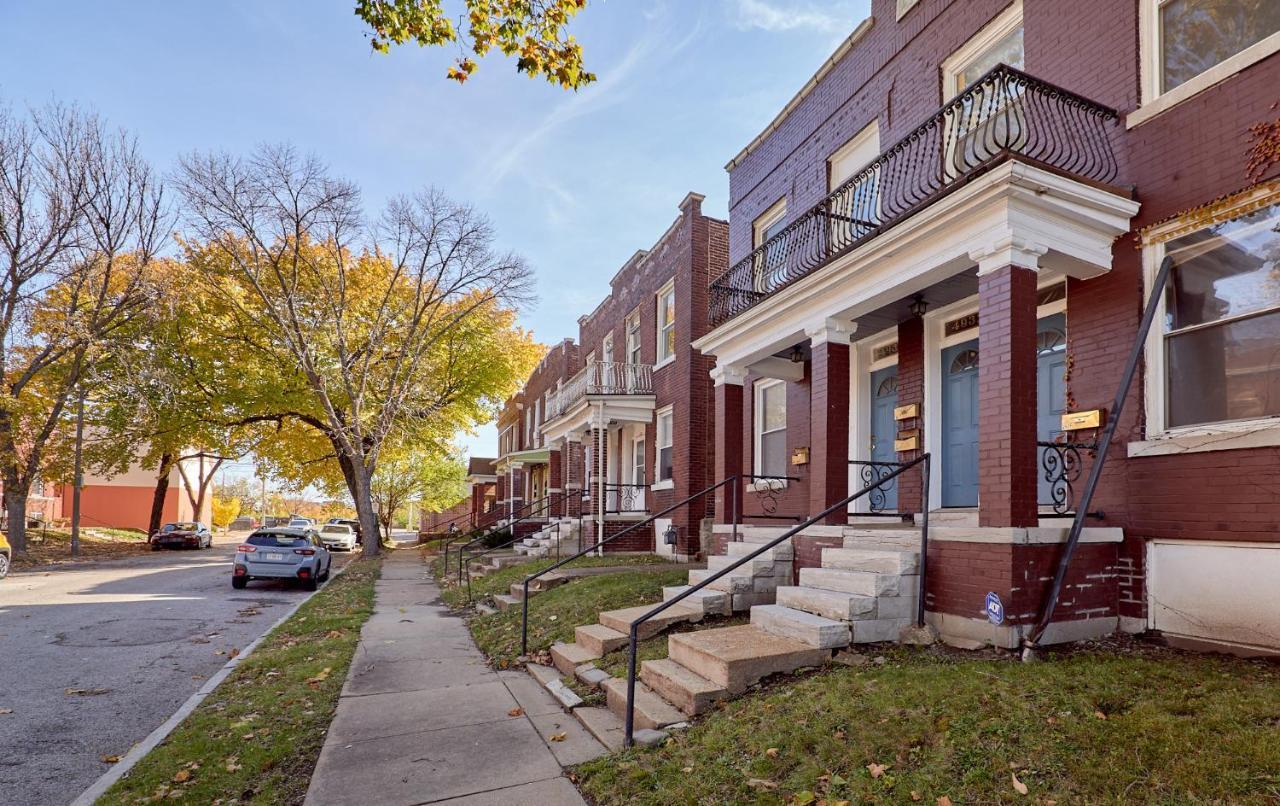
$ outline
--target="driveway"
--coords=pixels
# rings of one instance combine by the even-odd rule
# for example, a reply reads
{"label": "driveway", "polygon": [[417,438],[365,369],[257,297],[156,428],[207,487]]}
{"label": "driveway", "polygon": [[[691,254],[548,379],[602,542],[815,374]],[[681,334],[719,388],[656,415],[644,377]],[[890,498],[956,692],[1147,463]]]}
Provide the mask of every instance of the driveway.
{"label": "driveway", "polygon": [[[13,573],[0,584],[0,791],[0,801],[18,804],[66,804],[111,766],[102,757],[120,756],[162,723],[238,650],[265,632],[289,606],[308,596],[301,588],[254,581],[243,591],[230,588],[230,561],[241,534],[221,537],[210,551],[164,551],[138,558]],[[335,569],[354,555],[337,554]]]}

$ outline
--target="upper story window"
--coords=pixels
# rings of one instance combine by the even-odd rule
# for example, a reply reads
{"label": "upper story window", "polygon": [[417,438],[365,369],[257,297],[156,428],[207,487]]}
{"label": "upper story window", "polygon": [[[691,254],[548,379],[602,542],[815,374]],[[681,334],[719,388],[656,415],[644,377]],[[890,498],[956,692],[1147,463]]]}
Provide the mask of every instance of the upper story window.
{"label": "upper story window", "polygon": [[675,291],[673,279],[657,293],[657,364],[660,365],[674,358],[676,345],[675,320]]}
{"label": "upper story window", "polygon": [[[774,277],[781,272],[785,264],[785,245],[781,241],[765,249],[755,257],[753,268],[753,278],[756,291],[763,291],[774,286]],[[782,197],[753,222],[753,247],[758,249],[786,227],[786,198]]]}
{"label": "upper story window", "polygon": [[754,390],[754,471],[757,476],[779,478],[786,476],[787,462],[786,425],[786,383],[778,380],[757,381]]}
{"label": "upper story window", "polygon": [[1129,126],[1136,125],[1280,50],[1280,4],[1272,0],[1140,0],[1140,30],[1142,107],[1130,114],[1126,121]]}
{"label": "upper story window", "polygon": [[[862,175],[859,181],[831,197],[831,210],[834,214],[828,221],[830,243],[849,243],[879,225],[879,168]],[[874,120],[828,158],[829,191],[834,191],[872,162],[879,153],[878,124]]]}
{"label": "upper story window", "polygon": [[782,197],[757,218],[753,224],[753,247],[758,247],[780,232],[785,227],[786,207],[786,198]]}
{"label": "upper story window", "polygon": [[613,333],[611,332],[606,335],[602,341],[601,354],[603,363],[613,363],[614,359],[614,340]]}
{"label": "upper story window", "polygon": [[662,482],[672,479],[673,469],[673,412],[670,407],[656,413],[656,480]]}
{"label": "upper story window", "polygon": [[1280,197],[1270,204],[1166,241],[1159,249],[1176,262],[1165,292],[1163,335],[1165,425],[1171,428],[1280,416],[1280,258]]}
{"label": "upper story window", "polygon": [[873,160],[880,152],[877,122],[873,121],[831,155],[828,160],[829,191],[834,190]]}
{"label": "upper story window", "polygon": [[1022,2],[1018,0],[1007,8],[960,48],[943,62],[942,68],[944,100],[948,100],[1000,63],[1021,69],[1024,65]]}
{"label": "upper story window", "polygon": [[626,362],[633,365],[639,365],[641,361],[640,316],[638,310],[629,316],[626,321]]}

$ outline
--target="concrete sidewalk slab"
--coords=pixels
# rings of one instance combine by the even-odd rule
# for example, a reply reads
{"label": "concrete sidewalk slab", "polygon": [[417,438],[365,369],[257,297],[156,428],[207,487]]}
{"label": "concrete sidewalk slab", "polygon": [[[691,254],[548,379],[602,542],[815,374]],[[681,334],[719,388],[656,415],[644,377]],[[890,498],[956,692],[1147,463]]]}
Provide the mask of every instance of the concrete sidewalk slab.
{"label": "concrete sidewalk slab", "polygon": [[562,766],[591,759],[607,751],[524,672],[496,672],[488,667],[462,620],[445,607],[417,552],[401,550],[388,557],[376,591],[375,614],[366,624],[305,800],[306,806],[364,806],[370,803],[400,805],[446,803],[477,806],[533,802],[550,806],[584,806],[584,801],[563,774]]}

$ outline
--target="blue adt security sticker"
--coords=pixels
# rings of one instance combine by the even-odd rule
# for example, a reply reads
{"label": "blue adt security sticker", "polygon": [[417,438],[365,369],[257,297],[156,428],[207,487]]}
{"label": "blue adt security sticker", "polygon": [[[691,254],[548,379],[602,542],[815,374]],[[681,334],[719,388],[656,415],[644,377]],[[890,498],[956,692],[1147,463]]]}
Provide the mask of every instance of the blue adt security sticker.
{"label": "blue adt security sticker", "polygon": [[986,595],[985,604],[985,611],[990,622],[997,625],[1002,623],[1004,619],[1004,607],[1000,598],[996,592],[990,592]]}

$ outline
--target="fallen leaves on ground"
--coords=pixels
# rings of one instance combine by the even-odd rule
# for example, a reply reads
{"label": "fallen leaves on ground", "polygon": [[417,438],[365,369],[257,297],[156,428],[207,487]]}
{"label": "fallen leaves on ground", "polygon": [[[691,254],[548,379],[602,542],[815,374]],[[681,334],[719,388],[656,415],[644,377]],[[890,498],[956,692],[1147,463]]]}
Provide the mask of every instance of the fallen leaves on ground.
{"label": "fallen leaves on ground", "polygon": [[518,717],[524,715],[524,711],[521,707],[517,707],[508,711],[508,717]]}
{"label": "fallen leaves on ground", "polygon": [[875,763],[871,763],[866,767],[873,779],[877,779],[881,777],[888,768],[888,765],[884,765]]}
{"label": "fallen leaves on ground", "polygon": [[113,764],[118,763],[121,758],[119,755],[109,754],[104,754],[100,756],[100,760],[102,763]]}
{"label": "fallen leaves on ground", "polygon": [[331,667],[325,667],[322,671],[315,676],[307,679],[306,684],[313,689],[317,688],[328,678],[331,671]]}
{"label": "fallen leaves on ground", "polygon": [[[751,778],[746,781],[746,785],[752,788],[772,791],[777,789],[778,784],[770,780],[754,778]],[[686,768],[686,770],[691,771],[691,768]]]}
{"label": "fallen leaves on ground", "polygon": [[5,715],[13,714],[13,710],[9,708],[0,708],[0,716]]}
{"label": "fallen leaves on ground", "polygon": [[951,799],[948,796],[944,795],[936,798],[936,806],[953,806]]}
{"label": "fallen leaves on ground", "polygon": [[98,696],[110,693],[113,689],[105,688],[66,688],[63,693],[67,696]]}
{"label": "fallen leaves on ground", "polygon": [[1013,788],[1021,795],[1027,795],[1029,791],[1027,785],[1019,780],[1015,772],[1011,774]]}
{"label": "fallen leaves on ground", "polygon": [[765,755],[770,758],[777,758],[779,754],[779,749],[775,747],[771,747],[765,750]]}
{"label": "fallen leaves on ground", "polygon": [[549,737],[551,742],[562,742],[566,740],[567,734],[568,733],[563,732],[559,733],[553,734]]}

